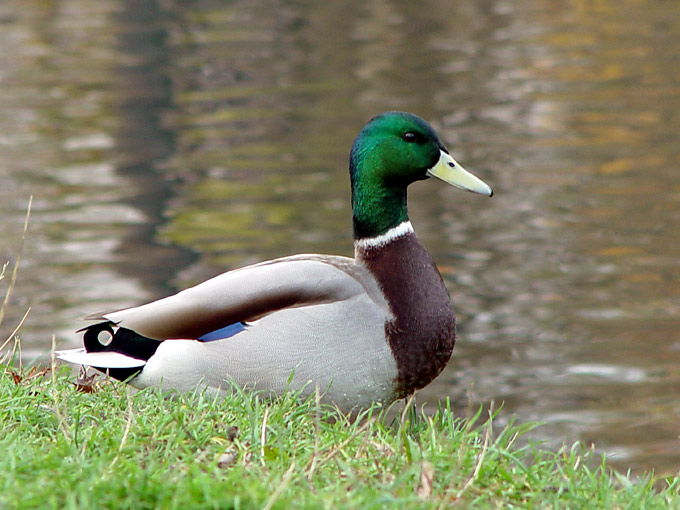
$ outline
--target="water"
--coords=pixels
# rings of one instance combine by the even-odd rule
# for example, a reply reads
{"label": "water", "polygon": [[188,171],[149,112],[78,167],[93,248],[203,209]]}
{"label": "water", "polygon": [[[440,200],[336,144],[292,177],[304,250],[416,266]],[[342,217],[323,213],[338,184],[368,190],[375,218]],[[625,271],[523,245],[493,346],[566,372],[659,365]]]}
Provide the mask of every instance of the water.
{"label": "water", "polygon": [[432,121],[458,160],[493,186],[495,198],[485,200],[429,181],[412,186],[409,199],[413,224],[441,270],[457,308],[461,335],[447,372],[420,395],[423,402],[450,396],[461,413],[481,402],[504,402],[501,418],[547,422],[536,434],[554,447],[578,440],[608,454],[618,468],[676,473],[680,460],[677,419],[680,408],[680,177],[680,88],[680,4],[674,1],[625,0],[618,2],[427,0],[426,4],[394,1],[332,3],[255,1],[3,1],[0,10],[0,260],[16,260],[29,195],[35,200],[17,282],[0,335],[4,341],[30,306],[21,334],[25,358],[47,352],[55,333],[59,347],[77,346],[77,318],[89,312],[133,305],[174,291],[230,268],[300,251],[351,255],[347,155],[354,135],[371,115],[389,109],[411,110]]}

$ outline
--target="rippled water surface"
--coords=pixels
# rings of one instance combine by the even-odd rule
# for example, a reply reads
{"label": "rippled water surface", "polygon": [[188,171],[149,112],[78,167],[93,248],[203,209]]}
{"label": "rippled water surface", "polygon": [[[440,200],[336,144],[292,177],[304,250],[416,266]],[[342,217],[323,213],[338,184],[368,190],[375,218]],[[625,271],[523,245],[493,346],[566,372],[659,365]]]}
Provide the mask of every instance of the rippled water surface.
{"label": "rippled water surface", "polygon": [[548,422],[536,434],[555,446],[579,440],[607,453],[619,468],[674,473],[680,465],[680,171],[680,3],[675,1],[459,0],[348,2],[81,0],[40,1],[3,0],[0,11],[0,260],[16,261],[29,195],[35,197],[19,275],[0,332],[2,342],[31,308],[20,333],[25,357],[47,352],[55,333],[59,347],[76,346],[77,318],[85,313],[136,304],[174,291],[230,268],[299,251],[352,255],[346,166],[349,146],[365,120],[386,109],[413,110],[433,123],[458,159],[495,188],[491,201],[427,181],[413,186],[409,193],[412,222],[441,270],[458,310],[460,337],[448,370],[420,395],[424,402],[450,396],[462,412],[478,403],[504,402],[501,418]]}

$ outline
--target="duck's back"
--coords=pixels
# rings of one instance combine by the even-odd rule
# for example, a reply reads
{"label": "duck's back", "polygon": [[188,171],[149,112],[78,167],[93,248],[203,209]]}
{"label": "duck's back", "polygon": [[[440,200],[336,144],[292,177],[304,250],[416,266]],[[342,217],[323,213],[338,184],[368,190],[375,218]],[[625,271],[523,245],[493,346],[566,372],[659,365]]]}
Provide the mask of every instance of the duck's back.
{"label": "duck's back", "polygon": [[224,388],[228,379],[240,386],[281,394],[287,387],[313,393],[316,387],[343,410],[377,401],[392,401],[395,397],[395,382],[398,378],[396,363],[385,337],[386,326],[393,318],[375,279],[366,268],[347,258],[314,255],[280,259],[287,263],[314,265],[318,280],[307,280],[308,285],[342,290],[329,292],[329,297],[310,304],[303,302],[296,306],[288,306],[246,323],[243,329],[229,338],[204,342],[174,339],[162,342],[141,373],[131,383],[138,387],[160,385],[185,392],[201,383],[211,388]]}

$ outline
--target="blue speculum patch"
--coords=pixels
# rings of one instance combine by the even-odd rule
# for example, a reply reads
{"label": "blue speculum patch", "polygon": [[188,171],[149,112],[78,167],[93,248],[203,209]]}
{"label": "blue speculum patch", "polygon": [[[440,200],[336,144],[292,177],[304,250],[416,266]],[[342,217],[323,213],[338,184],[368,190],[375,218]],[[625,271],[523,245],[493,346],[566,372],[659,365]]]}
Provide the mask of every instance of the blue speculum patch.
{"label": "blue speculum patch", "polygon": [[216,330],[203,335],[196,340],[203,342],[208,342],[216,340],[220,340],[228,338],[244,330],[246,326],[244,322],[237,322]]}

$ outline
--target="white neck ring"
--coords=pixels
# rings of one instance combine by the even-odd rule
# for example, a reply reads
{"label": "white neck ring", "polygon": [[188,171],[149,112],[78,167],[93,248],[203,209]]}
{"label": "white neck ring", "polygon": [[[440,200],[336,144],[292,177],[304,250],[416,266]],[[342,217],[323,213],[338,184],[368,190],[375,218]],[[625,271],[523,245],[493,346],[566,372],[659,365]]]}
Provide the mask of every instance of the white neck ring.
{"label": "white neck ring", "polygon": [[398,239],[414,232],[411,222],[407,220],[392,228],[383,234],[370,238],[363,238],[354,241],[355,249],[369,250],[382,247]]}

